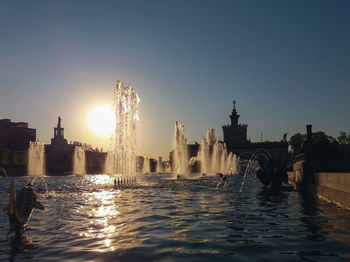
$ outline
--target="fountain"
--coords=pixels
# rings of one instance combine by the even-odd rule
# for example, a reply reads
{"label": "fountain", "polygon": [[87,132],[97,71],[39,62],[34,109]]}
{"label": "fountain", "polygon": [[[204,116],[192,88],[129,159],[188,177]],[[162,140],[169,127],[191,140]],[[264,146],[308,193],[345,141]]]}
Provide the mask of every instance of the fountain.
{"label": "fountain", "polygon": [[210,167],[209,166],[209,158],[210,160],[209,147],[208,140],[205,138],[203,138],[201,145],[200,143],[200,148],[198,153],[198,157],[197,157],[200,161],[201,165],[199,166],[201,167],[200,170],[201,173],[205,173],[209,172]]}
{"label": "fountain", "polygon": [[184,126],[181,122],[176,122],[175,127],[173,158],[173,172],[179,174],[189,173],[190,169],[198,170],[197,166],[200,162],[200,173],[204,174],[209,173],[220,173],[227,174],[229,173],[234,174],[239,173],[240,170],[237,156],[227,152],[226,144],[217,140],[215,129],[208,129],[206,136],[201,143],[196,157],[192,157],[189,160],[188,152],[187,141],[184,135]]}
{"label": "fountain", "polygon": [[267,160],[271,160],[272,158],[271,154],[265,149],[263,148],[259,148],[261,149],[258,149],[254,152],[249,160],[245,170],[241,186],[240,191],[241,192],[242,192],[245,181],[248,174],[252,171],[257,171],[259,165],[258,160],[257,162],[259,155]]}
{"label": "fountain", "polygon": [[237,162],[237,156],[231,152],[227,155],[227,157],[225,163],[225,169],[227,172],[231,172],[231,173],[235,174],[237,173],[236,166],[233,166],[233,162],[234,160],[236,164]]}
{"label": "fountain", "polygon": [[207,132],[206,137],[208,144],[210,147],[214,145],[217,141],[216,134],[216,130],[214,129],[208,129]]}
{"label": "fountain", "polygon": [[149,157],[146,156],[144,159],[143,163],[142,172],[144,174],[150,173],[150,161]]}
{"label": "fountain", "polygon": [[44,145],[38,142],[34,142],[30,141],[29,143],[28,156],[28,176],[44,176],[45,174],[45,154]]}
{"label": "fountain", "polygon": [[107,157],[108,161],[106,165],[109,173],[112,169],[114,173],[122,174],[126,176],[134,176],[136,172],[136,126],[138,119],[138,113],[137,108],[140,101],[135,90],[130,85],[126,86],[120,81],[117,81],[114,91],[115,112],[116,122],[115,134],[114,153],[110,153]]}
{"label": "fountain", "polygon": [[85,167],[86,169],[85,162],[85,152],[84,148],[79,146],[75,146],[74,150],[73,161],[73,174],[78,175],[82,175],[86,173]]}
{"label": "fountain", "polygon": [[115,172],[115,153],[112,151],[108,151],[107,154],[105,162],[104,171],[104,173],[109,174],[111,174]]}
{"label": "fountain", "polygon": [[202,141],[197,157],[201,164],[201,173],[217,173],[217,172],[226,174],[229,173],[235,174],[239,172],[239,162],[237,156],[231,153],[231,151],[228,155],[226,145],[227,144],[217,141],[215,129],[208,129],[206,137]]}
{"label": "fountain", "polygon": [[230,153],[228,157],[226,169],[233,174],[239,174],[240,172],[241,167],[240,161],[240,157],[235,154]]}
{"label": "fountain", "polygon": [[184,135],[184,126],[181,122],[176,122],[175,125],[174,143],[173,158],[173,172],[177,173],[178,174],[183,174],[188,173],[188,165],[189,161],[187,144],[187,140]]}
{"label": "fountain", "polygon": [[168,162],[166,162],[164,166],[163,171],[165,173],[172,173],[172,171],[171,164]]}
{"label": "fountain", "polygon": [[213,172],[221,172],[220,165],[222,155],[223,151],[223,144],[219,142],[217,142],[213,145],[212,150],[211,161],[210,168],[211,166],[210,171]]}
{"label": "fountain", "polygon": [[162,163],[162,157],[159,157],[157,164],[156,171],[156,173],[162,173],[163,172]]}
{"label": "fountain", "polygon": [[228,159],[227,151],[226,146],[226,144],[225,143],[221,143],[221,145],[220,164],[219,169],[221,173],[228,173],[228,170],[226,168],[226,162]]}
{"label": "fountain", "polygon": [[27,169],[28,176],[30,176],[34,177],[31,183],[34,187],[35,182],[37,178],[41,179],[44,185],[46,193],[47,198],[49,194],[49,193],[47,185],[45,180],[43,176],[45,176],[45,148],[43,144],[38,142],[34,142],[30,141],[29,143],[28,156],[28,171]]}

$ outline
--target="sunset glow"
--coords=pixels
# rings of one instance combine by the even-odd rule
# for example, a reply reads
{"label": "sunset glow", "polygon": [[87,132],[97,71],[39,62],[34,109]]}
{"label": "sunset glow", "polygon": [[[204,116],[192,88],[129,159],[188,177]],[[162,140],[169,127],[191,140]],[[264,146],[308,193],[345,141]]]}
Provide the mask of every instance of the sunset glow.
{"label": "sunset glow", "polygon": [[112,106],[108,105],[102,105],[94,108],[89,112],[87,120],[89,128],[97,135],[103,137],[107,137],[112,135],[115,129],[115,116],[114,111]]}

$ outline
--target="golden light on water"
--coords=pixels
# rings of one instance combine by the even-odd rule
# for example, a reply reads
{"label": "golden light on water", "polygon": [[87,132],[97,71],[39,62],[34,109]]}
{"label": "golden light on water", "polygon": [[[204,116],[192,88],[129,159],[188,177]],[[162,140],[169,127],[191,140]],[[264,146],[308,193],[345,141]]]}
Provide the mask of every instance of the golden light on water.
{"label": "golden light on water", "polygon": [[87,119],[88,125],[91,131],[92,131],[97,135],[102,137],[106,137],[110,136],[114,133],[115,127],[115,115],[113,107],[109,105],[102,105],[94,108],[89,112]]}
{"label": "golden light on water", "polygon": [[[112,240],[118,233],[115,225],[110,224],[113,220],[117,219],[120,213],[117,209],[118,209],[119,205],[115,202],[116,198],[120,197],[120,191],[111,192],[109,191],[99,191],[101,192],[86,193],[85,196],[86,201],[94,206],[88,214],[90,221],[88,228],[85,232],[80,233],[80,236],[87,237],[87,238],[94,237],[101,239],[101,241],[107,249],[97,250],[101,252],[108,250],[114,251],[115,249],[114,245],[112,244]],[[106,175],[92,176],[90,181],[97,185],[106,184],[110,184],[110,177]]]}
{"label": "golden light on water", "polygon": [[[104,185],[111,184],[113,183],[113,179],[107,175],[94,175],[96,176],[91,176],[87,178],[95,185]],[[110,195],[109,193],[108,195]],[[98,198],[100,198],[99,196]]]}
{"label": "golden light on water", "polygon": [[94,249],[97,252],[105,252],[118,250],[133,247],[141,242],[136,237],[139,225],[140,224],[130,222],[136,219],[130,205],[133,199],[133,194],[130,192],[114,189],[114,177],[106,175],[94,175],[84,177],[85,183],[96,190],[92,192],[83,192],[83,198],[84,204],[79,205],[77,213],[85,217],[88,217],[89,222],[82,226],[79,235],[82,239],[98,239],[98,240]]}

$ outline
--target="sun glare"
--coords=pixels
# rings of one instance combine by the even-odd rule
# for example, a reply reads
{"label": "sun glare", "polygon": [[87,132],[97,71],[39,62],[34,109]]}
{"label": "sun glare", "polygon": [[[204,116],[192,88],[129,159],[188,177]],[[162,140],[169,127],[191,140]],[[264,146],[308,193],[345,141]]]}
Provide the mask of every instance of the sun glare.
{"label": "sun glare", "polygon": [[115,129],[115,116],[114,111],[112,106],[108,105],[103,105],[94,108],[89,112],[87,120],[88,120],[88,124],[90,129],[96,134],[103,137],[111,136],[113,133]]}

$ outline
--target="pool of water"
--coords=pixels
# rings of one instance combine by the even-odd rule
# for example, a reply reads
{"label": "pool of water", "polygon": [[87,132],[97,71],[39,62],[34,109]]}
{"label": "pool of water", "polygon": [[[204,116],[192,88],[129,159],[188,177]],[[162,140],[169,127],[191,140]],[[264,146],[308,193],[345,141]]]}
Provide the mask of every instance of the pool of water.
{"label": "pool of water", "polygon": [[[33,242],[20,251],[12,249],[6,235],[8,231],[8,217],[4,211],[0,217],[0,260],[24,260],[59,261],[65,260],[78,261],[244,261],[350,261],[350,212],[311,197],[302,195],[290,188],[284,188],[281,192],[273,193],[264,190],[257,179],[253,176],[247,178],[242,192],[240,192],[242,177],[238,175],[231,178],[225,186],[215,189],[219,181],[218,177],[184,179],[180,179],[167,175],[146,175],[138,178],[136,184],[120,189],[114,189],[114,176],[103,175],[87,176],[45,177],[48,193],[41,179],[36,179],[34,186],[38,194],[38,199],[45,207],[44,211],[35,209],[26,231]],[[0,205],[1,210],[8,205],[10,178],[1,178]],[[17,190],[27,184],[32,178],[14,178]]]}

